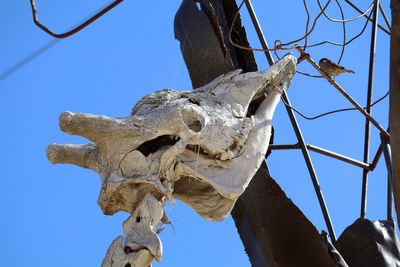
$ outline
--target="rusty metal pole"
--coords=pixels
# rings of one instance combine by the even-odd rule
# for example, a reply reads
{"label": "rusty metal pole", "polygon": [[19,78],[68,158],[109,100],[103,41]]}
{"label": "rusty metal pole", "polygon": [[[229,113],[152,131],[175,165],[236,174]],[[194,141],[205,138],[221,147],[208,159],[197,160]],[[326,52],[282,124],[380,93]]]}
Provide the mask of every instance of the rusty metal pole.
{"label": "rusty metal pole", "polygon": [[[327,227],[328,232],[332,242],[335,243],[336,239],[336,235],[334,229],[327,206],[320,186],[319,181],[312,162],[311,158],[296,117],[292,109],[289,108],[290,104],[289,98],[286,92],[284,90],[282,94],[282,98],[286,104],[287,103],[286,109],[293,128],[299,143],[301,151],[311,178],[314,189]],[[246,6],[251,17],[253,25],[258,35],[261,44],[264,50],[266,51],[265,54],[270,65],[274,62],[267,43],[257,18],[250,0],[245,0]]]}
{"label": "rusty metal pole", "polygon": [[[373,84],[374,78],[375,60],[376,42],[376,38],[378,21],[379,7],[379,0],[375,0],[374,6],[373,17],[373,26],[371,32],[371,39],[369,63],[368,87],[367,92],[367,106],[366,112],[371,115],[372,108],[371,110],[372,98]],[[360,217],[364,219],[366,215],[367,195],[368,179],[368,175],[369,171],[364,169],[362,179],[362,187],[361,206]],[[370,141],[370,121],[366,118],[365,125],[364,150],[364,162],[368,163],[369,159]]]}
{"label": "rusty metal pole", "polygon": [[392,29],[391,33],[390,56],[390,93],[389,122],[391,135],[390,139],[393,167],[393,179],[394,187],[393,185],[395,207],[398,215],[398,221],[399,223],[400,205],[400,0],[391,0]]}
{"label": "rusty metal pole", "polygon": [[383,148],[383,152],[387,169],[388,174],[387,189],[387,220],[389,221],[393,221],[392,209],[392,205],[393,197],[392,199],[393,177],[393,164],[391,154],[391,149],[388,138],[386,138],[381,134],[380,133],[381,141],[381,145]]}

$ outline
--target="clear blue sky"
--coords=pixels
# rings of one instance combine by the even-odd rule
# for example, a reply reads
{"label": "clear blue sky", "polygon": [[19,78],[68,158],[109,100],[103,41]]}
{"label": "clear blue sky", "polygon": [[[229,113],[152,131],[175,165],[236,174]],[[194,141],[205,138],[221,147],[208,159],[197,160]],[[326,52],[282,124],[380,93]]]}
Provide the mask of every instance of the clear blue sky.
{"label": "clear blue sky", "polygon": [[[122,233],[121,223],[128,216],[124,212],[111,217],[103,215],[96,203],[101,179],[93,172],[70,165],[52,165],[46,160],[45,149],[49,143],[86,143],[84,139],[61,132],[58,127],[58,115],[67,110],[114,116],[127,116],[135,102],[147,93],[164,88],[191,90],[191,84],[173,30],[173,18],[181,1],[131,1],[127,0],[83,31],[67,39],[58,42],[44,54],[0,81],[0,111],[2,151],[0,158],[1,175],[0,198],[0,257],[4,267],[35,266],[99,266],[109,245],[116,236]],[[232,219],[217,223],[207,222],[188,207],[179,202],[176,206],[167,205],[166,211],[175,228],[168,227],[160,234],[164,247],[164,260],[154,266],[250,266]],[[337,235],[359,216],[362,169],[311,153]],[[0,4],[0,76],[9,68],[45,44],[52,39],[33,25],[29,1],[2,0]],[[347,112],[313,121],[299,120],[306,142],[362,160],[364,120],[358,112]],[[273,176],[285,191],[319,230],[326,228],[300,151],[274,151],[269,159],[269,165]],[[254,5],[270,45],[276,38],[286,42],[304,33],[305,14],[300,1],[276,1],[254,0]],[[294,106],[310,116],[334,109],[350,106],[325,80],[296,76],[288,93]],[[37,5],[41,22],[61,33],[105,5],[107,1],[38,1]],[[343,65],[356,71],[356,75],[344,75],[336,79],[358,101],[364,106],[366,97],[370,27],[365,35],[349,46],[345,53]],[[386,218],[386,172],[383,160],[370,176],[367,217],[374,220]],[[378,35],[374,100],[383,95],[388,89],[389,38],[379,30]],[[274,118],[276,144],[296,143],[284,106],[281,102]],[[311,38],[312,42],[326,39],[341,40],[341,24],[331,24],[322,18]],[[329,57],[336,60],[340,52],[340,48],[327,45],[309,51],[313,58]],[[374,117],[387,128],[388,100],[374,107]],[[245,11],[244,21],[252,46],[260,47]],[[348,24],[348,36],[354,35],[362,26],[364,19]],[[371,151],[374,155],[379,143],[378,132],[372,127]],[[265,69],[267,65],[262,53],[256,53],[259,69]],[[348,18],[357,15],[343,2]],[[338,18],[337,8],[333,4],[329,11],[331,15]],[[313,15],[317,11],[315,1],[308,1]],[[364,9],[370,4],[360,0],[354,2]],[[389,0],[381,3],[389,15]],[[306,63],[301,63],[300,70],[311,70]]]}

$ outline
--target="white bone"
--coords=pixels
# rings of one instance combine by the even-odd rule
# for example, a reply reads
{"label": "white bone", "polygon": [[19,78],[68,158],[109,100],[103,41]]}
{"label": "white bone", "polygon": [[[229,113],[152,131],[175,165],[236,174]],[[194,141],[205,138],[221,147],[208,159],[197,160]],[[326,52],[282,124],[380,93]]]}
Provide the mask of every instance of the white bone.
{"label": "white bone", "polygon": [[124,237],[120,236],[112,242],[108,250],[105,259],[103,260],[102,267],[124,267],[129,263],[132,267],[136,266],[137,267],[149,266],[154,258],[158,261],[160,261],[162,257],[162,244],[156,232],[156,228],[163,216],[163,210],[162,206],[154,196],[148,193],[141,202],[133,214],[123,223]]}

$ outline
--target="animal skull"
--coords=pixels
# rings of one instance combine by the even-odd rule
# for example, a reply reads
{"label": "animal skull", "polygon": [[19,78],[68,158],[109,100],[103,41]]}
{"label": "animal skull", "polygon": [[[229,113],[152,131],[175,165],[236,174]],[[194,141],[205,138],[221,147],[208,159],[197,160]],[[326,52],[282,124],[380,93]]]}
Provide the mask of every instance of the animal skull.
{"label": "animal skull", "polygon": [[[163,204],[166,198],[173,202],[174,197],[188,204],[205,219],[215,221],[222,220],[230,213],[236,200],[244,191],[263,160],[268,148],[271,131],[271,122],[274,110],[279,102],[282,91],[288,88],[296,68],[296,59],[291,55],[287,55],[265,72],[242,73],[238,70],[222,75],[203,87],[190,91],[177,91],[165,89],[143,97],[134,107],[129,117],[117,118],[87,114],[67,112],[62,113],[60,117],[60,127],[64,132],[85,137],[93,142],[85,145],[67,145],[50,144],[47,150],[47,156],[52,163],[68,163],[91,169],[99,173],[102,181],[102,185],[98,203],[105,214],[111,215],[119,211],[135,212],[149,194],[155,199]],[[268,95],[252,116],[248,116],[249,102],[262,96],[266,91]],[[117,243],[121,243],[121,238],[113,242],[114,247],[118,247]]]}

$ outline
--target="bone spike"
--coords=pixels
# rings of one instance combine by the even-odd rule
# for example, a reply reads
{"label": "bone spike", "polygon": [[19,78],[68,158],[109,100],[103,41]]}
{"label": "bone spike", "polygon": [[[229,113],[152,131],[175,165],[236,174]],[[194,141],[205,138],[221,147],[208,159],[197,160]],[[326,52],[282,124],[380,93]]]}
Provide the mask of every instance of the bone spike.
{"label": "bone spike", "polygon": [[132,120],[124,118],[114,118],[103,116],[81,113],[75,113],[67,111],[68,112],[64,112],[60,115],[59,122],[61,130],[70,134],[75,135],[79,135],[89,139],[94,142],[100,142],[106,138],[110,138],[111,134],[115,137],[122,137],[127,134],[132,134],[136,128],[133,123]]}
{"label": "bone spike", "polygon": [[64,163],[73,164],[82,167],[91,169],[98,172],[98,167],[97,156],[98,150],[95,144],[90,143],[88,144],[80,145],[70,144],[66,144],[62,145],[58,144],[50,144],[47,148],[46,153],[47,157],[51,163],[55,164],[60,163]]}

